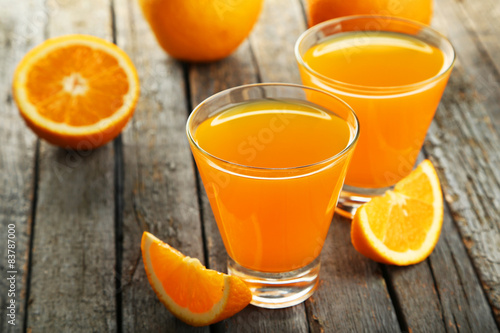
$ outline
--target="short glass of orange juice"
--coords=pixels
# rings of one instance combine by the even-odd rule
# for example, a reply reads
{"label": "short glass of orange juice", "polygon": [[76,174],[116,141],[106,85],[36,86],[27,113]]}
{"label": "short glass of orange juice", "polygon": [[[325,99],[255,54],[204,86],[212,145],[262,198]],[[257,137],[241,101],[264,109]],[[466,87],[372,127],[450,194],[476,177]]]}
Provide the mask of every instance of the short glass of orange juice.
{"label": "short glass of orange juice", "polygon": [[359,128],[356,116],[347,104],[331,94],[315,89],[297,85],[277,84],[256,84],[237,87],[215,94],[196,107],[188,118],[186,129],[193,155],[228,255],[228,272],[243,279],[249,286],[253,294],[252,304],[268,308],[282,308],[297,304],[308,298],[317,287],[320,264],[319,256],[328,232],[350,159],[358,138]]}
{"label": "short glass of orange juice", "polygon": [[450,42],[442,35],[428,26],[404,19],[382,16],[349,16],[327,21],[312,27],[301,35],[295,44],[295,53],[303,84],[325,90],[341,98],[355,110],[361,126],[361,134],[348,171],[337,209],[343,216],[352,217],[357,207],[366,202],[373,196],[381,194],[410,173],[414,165],[446,85],[455,60],[455,52]]}

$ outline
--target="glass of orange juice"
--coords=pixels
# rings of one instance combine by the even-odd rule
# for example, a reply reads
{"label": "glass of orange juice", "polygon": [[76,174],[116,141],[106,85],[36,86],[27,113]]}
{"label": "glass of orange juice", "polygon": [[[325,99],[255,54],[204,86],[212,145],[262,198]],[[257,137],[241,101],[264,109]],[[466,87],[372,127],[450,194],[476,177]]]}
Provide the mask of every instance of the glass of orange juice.
{"label": "glass of orange juice", "polygon": [[188,119],[186,129],[191,148],[224,244],[228,254],[228,272],[243,279],[249,286],[253,294],[252,304],[269,308],[282,308],[297,304],[308,298],[317,286],[320,263],[319,256],[324,243],[358,136],[359,128],[356,116],[347,104],[331,94],[315,89],[297,85],[277,84],[256,84],[233,88],[214,95],[197,106]]}
{"label": "glass of orange juice", "polygon": [[295,53],[303,84],[325,90],[339,97],[354,108],[359,119],[361,130],[359,141],[351,162],[337,208],[341,215],[352,217],[357,207],[375,195],[380,195],[408,174],[412,170],[446,85],[455,60],[455,52],[450,42],[438,32],[427,26],[404,19],[380,16],[349,16],[327,21],[312,27],[301,35],[295,44]]}

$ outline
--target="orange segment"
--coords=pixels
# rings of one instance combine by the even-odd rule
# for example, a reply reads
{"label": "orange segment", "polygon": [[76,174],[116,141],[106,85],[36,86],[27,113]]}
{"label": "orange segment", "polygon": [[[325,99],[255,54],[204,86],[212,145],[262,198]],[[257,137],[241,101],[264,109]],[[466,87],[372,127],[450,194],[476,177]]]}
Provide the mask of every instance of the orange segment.
{"label": "orange segment", "polygon": [[351,231],[351,239],[354,246],[360,253],[378,262],[397,265],[409,265],[423,261],[430,255],[438,241],[443,221],[443,205],[442,194],[438,177],[433,165],[429,160],[425,160],[409,175],[396,184],[395,188],[386,192],[384,196],[374,198],[369,202],[361,206],[357,211],[352,222]]}
{"label": "orange segment", "polygon": [[26,54],[15,71],[13,83],[13,93],[21,114],[30,128],[42,138],[52,143],[66,148],[83,149],[96,148],[108,142],[117,136],[132,116],[139,94],[139,83],[136,70],[126,53],[115,45],[100,38],[84,35],[68,35],[47,40]]}
{"label": "orange segment", "polygon": [[229,317],[240,311],[250,303],[252,296],[250,290],[239,278],[207,269],[196,259],[185,256],[181,253],[160,240],[148,232],[144,232],[141,243],[141,247],[146,273],[153,289],[162,303],[179,319],[193,326],[200,326],[209,325]]}

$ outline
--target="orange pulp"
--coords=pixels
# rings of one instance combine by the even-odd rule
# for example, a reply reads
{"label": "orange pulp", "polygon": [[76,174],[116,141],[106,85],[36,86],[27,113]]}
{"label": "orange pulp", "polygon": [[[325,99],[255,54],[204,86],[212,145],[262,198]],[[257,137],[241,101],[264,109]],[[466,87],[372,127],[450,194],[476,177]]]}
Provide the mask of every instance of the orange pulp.
{"label": "orange pulp", "polygon": [[301,103],[282,100],[260,100],[240,104],[223,111],[203,121],[194,132],[194,140],[204,152],[192,146],[192,150],[220,232],[229,256],[242,266],[250,269],[267,272],[281,272],[294,270],[311,263],[321,252],[343,182],[350,153],[334,157],[346,148],[355,132],[346,121],[328,111]]}
{"label": "orange pulp", "polygon": [[393,185],[409,174],[412,169],[438,105],[449,76],[449,71],[435,80],[429,80],[437,75],[443,70],[445,63],[444,54],[440,49],[409,35],[388,32],[367,31],[345,33],[329,38],[307,50],[303,56],[304,61],[314,73],[299,65],[303,84],[326,90],[338,96],[353,108],[360,122],[360,137],[345,180],[347,185],[365,188],[380,188]]}

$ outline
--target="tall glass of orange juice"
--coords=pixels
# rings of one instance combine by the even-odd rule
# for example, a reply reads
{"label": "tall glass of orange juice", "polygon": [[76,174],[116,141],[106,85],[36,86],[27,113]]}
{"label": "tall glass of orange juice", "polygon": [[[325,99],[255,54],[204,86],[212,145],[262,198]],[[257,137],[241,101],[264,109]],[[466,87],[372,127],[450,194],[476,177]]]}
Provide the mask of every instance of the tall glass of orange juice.
{"label": "tall glass of orange juice", "polygon": [[325,90],[339,97],[353,107],[360,121],[361,134],[349,168],[339,202],[338,212],[346,216],[352,216],[359,205],[368,201],[372,196],[381,194],[408,174],[412,170],[446,85],[455,60],[454,49],[448,40],[432,28],[409,20],[380,16],[350,16],[324,22],[311,28],[301,35],[296,43],[295,52],[303,84]]}
{"label": "tall glass of orange juice", "polygon": [[312,294],[317,284],[320,264],[319,256],[326,237],[359,132],[357,119],[351,108],[337,97],[319,90],[296,85],[274,84],[257,84],[238,87],[221,92],[209,98],[196,107],[187,121],[187,134],[195,160],[228,255],[228,270],[230,274],[240,277],[248,284],[253,294],[253,305],[270,308],[282,308],[302,302]]}

